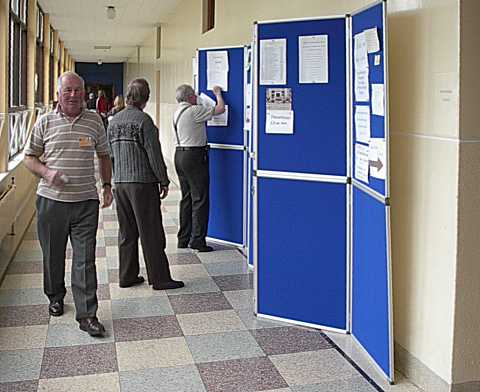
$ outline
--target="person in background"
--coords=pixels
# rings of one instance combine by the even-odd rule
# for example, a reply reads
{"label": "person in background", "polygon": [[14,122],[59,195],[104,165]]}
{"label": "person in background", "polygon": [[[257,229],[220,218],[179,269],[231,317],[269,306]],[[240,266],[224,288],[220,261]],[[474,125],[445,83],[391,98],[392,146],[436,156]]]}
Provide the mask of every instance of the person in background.
{"label": "person in background", "polygon": [[103,121],[105,128],[106,128],[108,124],[107,119],[107,114],[110,109],[110,104],[103,90],[99,90],[98,93],[98,97],[96,103],[96,110],[97,112],[101,117]]}
{"label": "person in background", "polygon": [[96,110],[96,101],[95,94],[92,92],[90,92],[88,96],[86,107],[89,110]]}
{"label": "person in background", "polygon": [[166,238],[162,223],[161,202],[168,194],[169,182],[159,140],[159,133],[150,116],[142,111],[148,102],[150,91],[146,79],[135,79],[129,83],[126,96],[127,106],[113,117],[108,127],[108,141],[114,168],[115,197],[119,224],[119,287],[128,287],[143,283],[144,279],[139,273],[139,262],[138,241],[140,237],[149,282],[155,290],[180,288],[184,286],[183,282],[172,279],[165,250]]}
{"label": "person in background", "polygon": [[64,311],[64,299],[66,292],[64,277],[66,245],[69,237],[73,250],[71,277],[71,287],[80,329],[92,336],[103,336],[105,332],[104,326],[99,322],[96,316],[98,305],[97,294],[97,280],[95,260],[97,226],[98,228],[99,203],[94,168],[94,153],[98,156],[100,176],[103,183],[102,208],[111,205],[113,198],[111,188],[111,166],[105,132],[101,119],[97,114],[83,109],[84,101],[84,80],[74,72],[66,72],[60,76],[58,83],[59,102],[55,110],[39,117],[34,127],[24,152],[25,156],[24,163],[31,172],[41,178],[37,191],[37,226],[39,239],[43,255],[44,279],[44,291],[50,302],[48,309],[51,316],[61,316]]}
{"label": "person in background", "polygon": [[114,101],[114,104],[112,108],[108,113],[107,116],[109,122],[113,116],[125,108],[125,106],[124,99],[122,95],[117,95]]}
{"label": "person in background", "polygon": [[209,252],[214,249],[206,244],[206,239],[208,228],[209,206],[209,167],[206,122],[216,115],[221,114],[226,110],[220,87],[214,85],[213,89],[217,102],[215,107],[207,107],[198,104],[196,95],[192,87],[188,85],[180,85],[176,91],[176,99],[179,104],[173,118],[173,125],[176,137],[175,166],[180,184],[182,196],[180,203],[180,226],[178,234],[178,248],[185,248],[189,247],[200,252]]}

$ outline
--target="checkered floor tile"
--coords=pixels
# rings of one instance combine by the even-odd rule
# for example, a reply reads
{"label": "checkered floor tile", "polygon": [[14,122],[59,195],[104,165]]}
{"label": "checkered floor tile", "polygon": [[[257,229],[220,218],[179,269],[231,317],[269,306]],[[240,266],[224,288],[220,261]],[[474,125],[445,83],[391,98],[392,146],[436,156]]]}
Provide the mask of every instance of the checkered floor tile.
{"label": "checkered floor tile", "polygon": [[[100,339],[91,337],[78,329],[69,287],[64,315],[57,318],[48,316],[48,302],[43,293],[42,256],[37,237],[34,220],[0,288],[0,391],[118,391],[207,392],[290,391],[297,392],[330,391],[368,392],[382,390],[361,374],[356,366],[342,354],[322,332],[256,318],[253,313],[252,274],[239,250],[218,245],[215,252],[203,254],[176,248],[179,191],[174,189],[162,206],[167,242],[167,249],[173,277],[185,281],[186,286],[180,290],[153,291],[146,283],[132,288],[118,288],[117,218],[114,208],[101,210],[97,240],[97,263],[99,287],[99,319],[105,324],[107,336]],[[67,252],[67,272],[71,265],[71,248]],[[69,286],[68,271],[65,282]]]}

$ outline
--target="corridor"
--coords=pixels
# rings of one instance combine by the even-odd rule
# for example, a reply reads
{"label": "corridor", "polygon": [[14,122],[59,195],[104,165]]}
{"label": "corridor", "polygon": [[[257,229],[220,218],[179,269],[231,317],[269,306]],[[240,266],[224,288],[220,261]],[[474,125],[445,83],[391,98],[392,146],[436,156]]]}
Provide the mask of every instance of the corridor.
{"label": "corridor", "polygon": [[[167,248],[173,276],[186,282],[186,287],[178,290],[154,292],[147,284],[122,290],[118,287],[117,222],[115,211],[110,208],[101,211],[97,242],[97,264],[99,307],[99,319],[106,325],[107,337],[95,339],[80,331],[75,320],[71,292],[67,288],[66,313],[58,318],[48,316],[47,301],[42,289],[42,258],[33,221],[15,258],[9,267],[0,289],[0,391],[35,391],[54,392],[58,391],[187,392],[206,391],[210,392],[287,391],[301,392],[326,391],[370,392],[383,390],[372,381],[322,332],[258,319],[253,316],[253,274],[248,271],[244,258],[238,250],[217,245],[212,253],[193,253],[189,250],[176,250],[176,238],[179,192],[174,188],[162,206],[164,225],[167,235]],[[71,254],[67,253],[67,283],[68,287]],[[396,391],[416,391],[401,385],[392,389]]]}

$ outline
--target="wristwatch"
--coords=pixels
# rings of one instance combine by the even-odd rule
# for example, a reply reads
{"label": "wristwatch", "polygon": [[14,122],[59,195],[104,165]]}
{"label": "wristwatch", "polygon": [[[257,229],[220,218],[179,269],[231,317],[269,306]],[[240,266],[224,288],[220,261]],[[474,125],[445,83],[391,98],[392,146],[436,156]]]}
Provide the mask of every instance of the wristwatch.
{"label": "wristwatch", "polygon": [[108,182],[106,182],[102,184],[102,188],[108,187],[107,186],[111,188],[112,186],[112,184]]}

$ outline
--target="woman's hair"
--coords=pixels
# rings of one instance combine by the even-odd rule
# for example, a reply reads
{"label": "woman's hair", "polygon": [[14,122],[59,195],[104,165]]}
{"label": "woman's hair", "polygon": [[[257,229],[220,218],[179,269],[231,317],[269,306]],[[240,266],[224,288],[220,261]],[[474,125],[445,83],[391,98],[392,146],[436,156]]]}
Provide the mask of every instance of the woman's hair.
{"label": "woman's hair", "polygon": [[114,101],[114,107],[119,109],[123,109],[125,106],[125,104],[124,99],[122,95],[117,95]]}
{"label": "woman's hair", "polygon": [[144,78],[138,78],[133,80],[128,84],[126,96],[126,102],[128,105],[132,105],[137,107],[141,107],[142,105],[146,104],[149,98],[150,92],[148,83]]}

